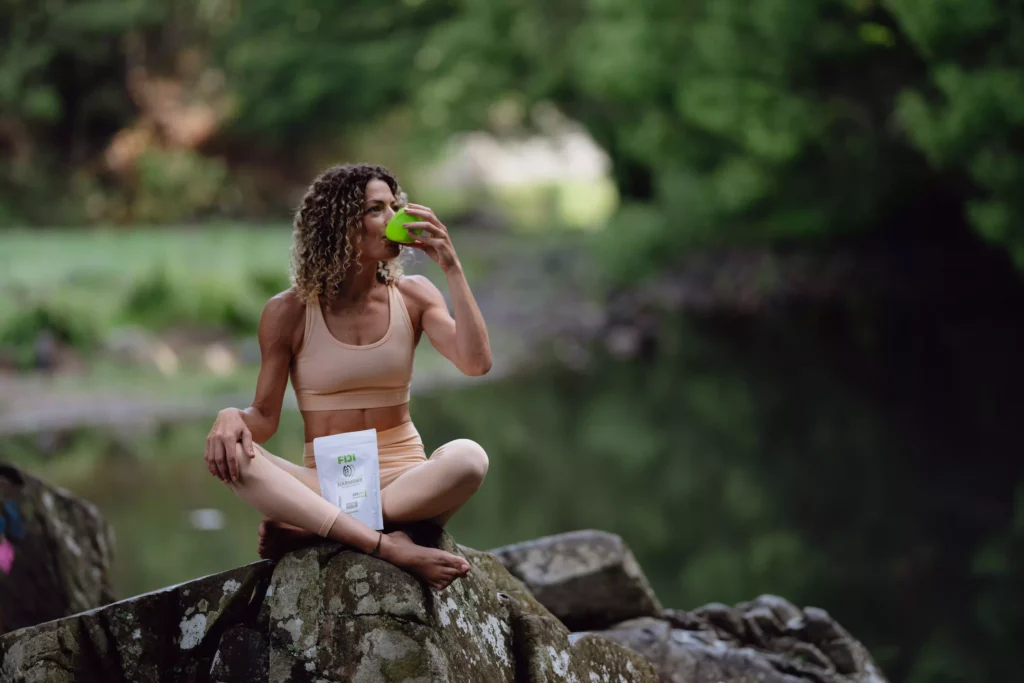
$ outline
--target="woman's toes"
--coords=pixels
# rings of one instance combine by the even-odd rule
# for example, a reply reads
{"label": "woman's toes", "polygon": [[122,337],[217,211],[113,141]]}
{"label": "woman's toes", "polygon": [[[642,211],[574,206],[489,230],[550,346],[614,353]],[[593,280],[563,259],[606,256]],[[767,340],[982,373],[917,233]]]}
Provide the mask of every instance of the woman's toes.
{"label": "woman's toes", "polygon": [[443,563],[447,568],[463,574],[469,571],[469,566],[466,560],[458,556],[449,554],[444,558]]}

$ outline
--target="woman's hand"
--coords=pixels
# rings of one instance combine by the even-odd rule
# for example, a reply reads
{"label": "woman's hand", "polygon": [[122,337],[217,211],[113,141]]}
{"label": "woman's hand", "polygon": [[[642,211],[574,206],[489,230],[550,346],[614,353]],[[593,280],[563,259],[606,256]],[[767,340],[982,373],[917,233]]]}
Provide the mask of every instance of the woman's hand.
{"label": "woman's hand", "polygon": [[241,411],[236,408],[228,408],[219,412],[217,417],[206,440],[204,459],[211,474],[226,483],[237,481],[239,477],[239,467],[236,458],[236,446],[241,441],[244,453],[250,458],[254,457],[252,435],[242,417]]}
{"label": "woman's hand", "polygon": [[[439,221],[430,208],[416,204],[410,204],[405,207],[406,213],[423,219],[423,221],[406,223],[404,227],[410,231],[410,236],[414,237],[415,241],[406,245],[422,250],[441,267],[445,273],[452,269],[460,266],[459,261],[446,226]],[[411,234],[412,230],[420,230],[427,234]]]}

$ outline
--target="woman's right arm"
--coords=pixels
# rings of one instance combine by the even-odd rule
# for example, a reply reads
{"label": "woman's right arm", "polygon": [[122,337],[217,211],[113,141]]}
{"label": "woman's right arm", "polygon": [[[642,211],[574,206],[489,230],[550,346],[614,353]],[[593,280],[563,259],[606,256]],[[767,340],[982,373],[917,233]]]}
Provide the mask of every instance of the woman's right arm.
{"label": "woman's right arm", "polygon": [[245,455],[254,457],[252,442],[263,443],[275,433],[278,426],[293,353],[302,342],[305,306],[295,293],[289,290],[270,299],[264,309],[258,326],[258,336],[261,358],[255,397],[250,407],[245,409],[229,408],[220,411],[207,438],[204,457],[210,473],[225,482],[237,481],[239,472],[235,456],[235,445],[241,441]]}

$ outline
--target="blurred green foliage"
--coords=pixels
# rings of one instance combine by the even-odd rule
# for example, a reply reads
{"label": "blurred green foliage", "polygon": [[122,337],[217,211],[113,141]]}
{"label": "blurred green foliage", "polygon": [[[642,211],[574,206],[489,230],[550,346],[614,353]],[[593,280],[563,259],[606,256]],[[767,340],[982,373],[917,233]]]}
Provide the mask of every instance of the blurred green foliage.
{"label": "blurred green foliage", "polygon": [[[236,106],[222,137],[244,147],[282,156],[350,149],[371,122],[393,121],[389,133],[419,145],[469,129],[489,129],[508,135],[551,128],[564,115],[582,123],[611,157],[622,208],[612,234],[630,233],[629,246],[616,238],[607,259],[620,276],[673,260],[681,245],[807,241],[853,233],[944,235],[967,225],[1024,264],[1023,201],[1016,190],[1024,183],[1024,13],[1018,5],[987,0],[767,0],[751,5],[740,0],[500,0],[418,0],[282,3],[260,0],[237,5],[221,0],[135,0],[127,4],[93,0],[57,7],[9,0],[0,5],[0,24],[8,27],[0,68],[0,98],[9,139],[18,126],[28,129],[38,158],[80,165],[134,115],[124,91],[124,36],[136,36],[158,56],[197,45],[224,74]],[[0,203],[8,213],[45,164],[10,164],[0,187]],[[402,157],[384,140],[359,146],[361,154]],[[175,178],[156,177],[157,191],[181,195]],[[213,205],[210,196],[180,197],[181,204]],[[169,172],[188,165],[162,160]]]}
{"label": "blurred green foliage", "polygon": [[[414,102],[423,122],[440,128],[543,124],[546,102],[583,124],[611,156],[619,193],[626,203],[616,225],[633,238],[613,240],[608,260],[620,275],[643,271],[640,265],[673,260],[680,246],[746,242],[793,242],[858,232],[944,234],[966,223],[1024,264],[1024,202],[1018,190],[1024,183],[1024,11],[1019,5],[988,0],[945,0],[929,3],[906,0],[768,0],[752,4],[738,0],[560,0],[556,2],[461,2],[456,16],[431,33],[417,61],[423,83]],[[502,122],[500,114],[511,111],[519,115]]]}
{"label": "blurred green foliage", "polygon": [[84,196],[70,196],[76,173],[96,174],[97,156],[113,136],[134,118],[137,109],[127,88],[128,43],[188,24],[190,33],[200,30],[182,11],[184,3],[179,0],[84,0],[73,2],[27,2],[20,0],[0,1],[0,201],[0,222],[81,221],[87,214]]}
{"label": "blurred green foliage", "polygon": [[192,219],[216,209],[223,190],[227,183],[227,169],[223,163],[215,159],[210,159],[190,150],[161,150],[149,149],[140,155],[138,162],[138,184],[135,190],[132,214],[135,220],[143,224],[170,223]]}
{"label": "blurred green foliage", "polygon": [[334,2],[323,0],[282,3],[271,0],[255,0],[245,3],[216,42],[215,49],[231,83],[237,84],[238,101],[232,134],[253,137],[256,144],[267,147],[314,143],[337,136],[349,127],[381,118],[397,105],[404,103],[419,85],[413,64],[425,36],[432,27],[452,16],[455,8],[445,0],[400,0],[396,2]]}
{"label": "blurred green foliage", "polygon": [[90,353],[124,326],[140,326],[156,333],[172,328],[245,335],[254,334],[263,307],[269,297],[289,287],[288,269],[289,225],[269,227],[222,225],[216,229],[196,230],[176,229],[98,232],[68,231],[36,234],[31,231],[5,233],[3,237],[5,248],[0,257],[0,352],[10,352],[21,366],[31,365],[33,348],[41,332],[46,331],[79,352]]}

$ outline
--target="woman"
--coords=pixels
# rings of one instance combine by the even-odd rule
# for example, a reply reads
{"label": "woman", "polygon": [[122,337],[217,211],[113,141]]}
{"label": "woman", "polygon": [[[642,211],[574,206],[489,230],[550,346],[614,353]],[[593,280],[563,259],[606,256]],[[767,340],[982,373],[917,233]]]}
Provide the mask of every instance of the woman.
{"label": "woman", "polygon": [[[399,184],[390,172],[379,166],[347,165],[327,169],[311,185],[295,218],[292,249],[293,287],[268,301],[258,327],[261,362],[254,402],[247,409],[227,408],[219,413],[205,444],[207,469],[268,518],[260,526],[260,555],[274,558],[321,535],[378,556],[419,576],[439,591],[470,570],[465,559],[436,549],[420,547],[403,531],[377,532],[321,498],[311,443],[317,437],[373,428],[377,430],[384,524],[430,520],[442,525],[479,489],[488,468],[488,459],[480,445],[468,440],[453,441],[436,450],[428,460],[407,408],[414,348],[424,332],[436,349],[467,375],[484,375],[492,366],[487,330],[445,227],[425,205],[409,204],[405,211],[423,220],[406,226],[421,231],[410,247],[424,251],[445,273],[454,311],[453,318],[440,291],[423,276],[401,276],[398,261],[402,246],[385,238],[385,227],[401,204]],[[259,445],[276,433],[289,374],[302,413],[305,435],[304,467],[270,454]]]}

